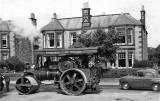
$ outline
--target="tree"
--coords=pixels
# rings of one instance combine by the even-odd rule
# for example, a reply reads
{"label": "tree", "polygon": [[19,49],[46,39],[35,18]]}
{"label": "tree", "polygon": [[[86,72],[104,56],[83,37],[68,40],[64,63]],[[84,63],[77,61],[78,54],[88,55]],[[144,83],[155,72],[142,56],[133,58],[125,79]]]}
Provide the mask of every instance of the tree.
{"label": "tree", "polygon": [[78,37],[78,41],[75,46],[84,47],[98,47],[98,51],[99,55],[101,58],[102,59],[106,61],[112,62],[112,64],[115,60],[116,56],[116,51],[117,47],[114,44],[118,42],[118,35],[115,33],[114,28],[111,27],[107,32],[100,28],[97,29],[93,31],[89,31],[85,33],[79,35]]}

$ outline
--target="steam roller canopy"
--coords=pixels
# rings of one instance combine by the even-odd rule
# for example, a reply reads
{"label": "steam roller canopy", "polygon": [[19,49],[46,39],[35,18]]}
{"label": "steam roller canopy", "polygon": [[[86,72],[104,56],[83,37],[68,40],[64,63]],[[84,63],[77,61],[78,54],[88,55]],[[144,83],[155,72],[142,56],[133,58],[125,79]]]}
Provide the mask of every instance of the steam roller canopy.
{"label": "steam roller canopy", "polygon": [[17,80],[16,83],[15,88],[16,86],[17,91],[21,94],[30,94],[36,92],[39,88],[40,86],[35,78],[31,76],[24,76],[26,77],[22,77]]}

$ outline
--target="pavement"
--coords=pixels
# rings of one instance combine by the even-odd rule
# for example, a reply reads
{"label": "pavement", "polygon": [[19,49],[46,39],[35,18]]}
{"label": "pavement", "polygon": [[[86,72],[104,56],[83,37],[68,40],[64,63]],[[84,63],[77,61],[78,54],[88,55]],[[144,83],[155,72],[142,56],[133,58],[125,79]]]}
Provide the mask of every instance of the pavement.
{"label": "pavement", "polygon": [[[115,86],[113,85],[118,86],[119,84],[119,78],[102,78],[100,82],[100,85],[110,85]],[[10,81],[10,84],[15,84],[16,82],[17,81],[14,80]]]}

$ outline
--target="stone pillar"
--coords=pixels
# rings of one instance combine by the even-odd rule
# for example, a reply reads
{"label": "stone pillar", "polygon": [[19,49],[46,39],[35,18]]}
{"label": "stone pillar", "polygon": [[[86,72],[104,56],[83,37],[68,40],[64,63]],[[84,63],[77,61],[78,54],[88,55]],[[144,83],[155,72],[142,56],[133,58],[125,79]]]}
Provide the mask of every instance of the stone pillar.
{"label": "stone pillar", "polygon": [[116,66],[117,68],[119,64],[118,61],[118,53],[116,53]]}
{"label": "stone pillar", "polygon": [[129,67],[128,60],[128,50],[125,50],[126,56],[126,67]]}

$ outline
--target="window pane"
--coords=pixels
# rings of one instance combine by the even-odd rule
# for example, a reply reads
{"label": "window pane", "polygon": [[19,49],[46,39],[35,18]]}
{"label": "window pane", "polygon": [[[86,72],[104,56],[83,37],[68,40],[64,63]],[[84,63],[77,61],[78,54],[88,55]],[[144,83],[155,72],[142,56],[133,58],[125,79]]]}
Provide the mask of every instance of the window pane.
{"label": "window pane", "polygon": [[125,28],[117,28],[117,32],[119,36],[118,44],[119,43],[125,43]]}
{"label": "window pane", "polygon": [[54,47],[54,32],[53,34],[49,34],[49,39],[50,47]]}
{"label": "window pane", "polygon": [[133,43],[133,29],[130,28],[127,30],[128,34],[127,32],[128,36],[128,43]]}
{"label": "window pane", "polygon": [[118,59],[119,67],[126,67],[126,56],[125,52],[121,53],[118,53]]}
{"label": "window pane", "polygon": [[62,35],[63,34],[59,33],[57,35],[57,47],[62,47]]}
{"label": "window pane", "polygon": [[7,46],[7,35],[2,35],[2,48],[6,48]]}

